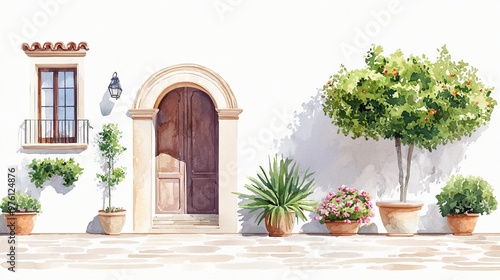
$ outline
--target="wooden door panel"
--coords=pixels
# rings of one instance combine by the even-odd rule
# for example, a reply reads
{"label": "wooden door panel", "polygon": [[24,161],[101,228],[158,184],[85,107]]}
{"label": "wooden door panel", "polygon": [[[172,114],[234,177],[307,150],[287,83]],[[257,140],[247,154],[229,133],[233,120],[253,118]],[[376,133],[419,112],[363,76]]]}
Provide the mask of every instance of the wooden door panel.
{"label": "wooden door panel", "polygon": [[186,212],[185,193],[185,163],[165,153],[161,153],[156,158],[157,180],[155,198],[155,214],[181,214]]}
{"label": "wooden door panel", "polygon": [[182,160],[182,155],[185,139],[183,131],[184,130],[182,92],[173,90],[162,101],[159,106],[160,111],[157,116],[157,135],[156,164],[157,178],[155,198],[155,214],[176,214],[185,213],[185,164]]}
{"label": "wooden door panel", "polygon": [[192,195],[188,201],[188,212],[202,214],[209,214],[218,213],[218,198],[217,183],[215,180],[208,178],[193,178],[191,182],[193,191],[191,195]]}
{"label": "wooden door panel", "polygon": [[186,161],[187,183],[187,209],[188,213],[197,214],[218,214],[218,195],[217,172],[218,168],[217,151],[218,118],[212,101],[208,95],[201,91],[190,87],[187,95],[188,99],[187,110],[188,129],[187,133],[188,137],[187,146],[188,156]]}
{"label": "wooden door panel", "polygon": [[[156,214],[182,213],[193,214],[218,214],[218,116],[211,98],[203,91],[193,88],[179,88],[171,91],[165,96],[158,106],[159,110],[156,121],[157,137],[157,175]],[[175,203],[171,199],[176,199]]]}
{"label": "wooden door panel", "polygon": [[163,153],[167,154],[182,161],[185,140],[184,125],[184,105],[182,93],[177,89],[168,93],[161,102],[159,106],[159,112],[157,115],[157,150],[156,155]]}
{"label": "wooden door panel", "polygon": [[183,202],[182,198],[184,191],[184,184],[180,183],[183,178],[176,178],[168,177],[166,178],[158,178],[156,196],[156,204],[157,208],[155,212],[158,214],[163,214],[184,213],[183,208]]}

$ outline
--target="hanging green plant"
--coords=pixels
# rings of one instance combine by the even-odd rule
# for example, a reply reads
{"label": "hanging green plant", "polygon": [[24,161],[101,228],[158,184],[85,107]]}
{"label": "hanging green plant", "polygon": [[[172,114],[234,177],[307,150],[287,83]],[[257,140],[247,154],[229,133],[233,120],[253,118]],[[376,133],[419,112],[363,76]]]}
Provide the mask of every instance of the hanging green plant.
{"label": "hanging green plant", "polygon": [[28,173],[32,183],[34,183],[37,188],[42,188],[44,183],[49,180],[56,175],[63,177],[63,186],[68,187],[74,184],[78,179],[81,174],[82,176],[83,170],[78,163],[77,164],[73,158],[66,160],[57,158],[55,159],[46,158],[44,159],[33,159],[31,163],[27,166],[32,170]]}

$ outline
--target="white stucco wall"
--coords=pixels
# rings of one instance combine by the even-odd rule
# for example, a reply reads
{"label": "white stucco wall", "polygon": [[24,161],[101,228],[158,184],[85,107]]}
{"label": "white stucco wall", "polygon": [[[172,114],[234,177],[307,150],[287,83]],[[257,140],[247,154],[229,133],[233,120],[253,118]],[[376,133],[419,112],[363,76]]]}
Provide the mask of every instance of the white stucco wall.
{"label": "white stucco wall", "polygon": [[[437,48],[446,44],[454,59],[462,59],[477,67],[487,84],[499,87],[500,43],[497,32],[499,2],[492,0],[472,4],[468,1],[406,1],[398,0],[358,1],[245,1],[241,0],[157,1],[102,1],[98,4],[74,0],[2,1],[0,11],[0,117],[2,132],[0,151],[0,181],[6,182],[7,166],[18,165],[18,189],[29,188],[40,196],[44,213],[39,216],[34,232],[85,232],[102,205],[101,192],[96,186],[95,173],[99,171],[96,161],[96,150],[91,144],[88,149],[79,153],[61,153],[40,154],[20,150],[20,125],[28,116],[30,80],[29,58],[21,50],[20,43],[86,41],[90,48],[85,59],[85,116],[94,128],[91,132],[93,137],[103,123],[118,122],[124,133],[124,145],[132,147],[132,120],[127,114],[141,85],[157,70],[180,63],[195,63],[207,67],[221,75],[232,89],[243,112],[240,116],[238,141],[239,145],[238,182],[240,190],[247,181],[246,177],[255,175],[258,165],[267,164],[267,156],[279,151],[292,156],[304,167],[310,167],[318,181],[315,199],[321,199],[326,192],[343,184],[366,189],[377,199],[396,199],[397,171],[395,150],[393,142],[356,140],[338,134],[328,118],[323,115],[318,90],[332,73],[336,72],[341,63],[352,69],[363,64],[362,57],[372,43],[381,44],[388,53],[400,47],[406,53],[424,53],[435,58]],[[432,152],[415,151],[410,188],[410,198],[425,201],[419,232],[448,232],[447,226],[436,209],[434,196],[448,176],[457,172],[482,176],[492,184],[500,201],[500,177],[496,175],[500,154],[498,130],[500,125],[499,113],[497,108],[488,126],[479,129],[474,136]],[[70,191],[61,195],[49,184],[42,191],[34,189],[27,177],[25,166],[33,158],[47,157],[74,157],[85,169],[84,174]],[[120,162],[129,169],[127,178],[114,193],[114,201],[128,209],[132,209],[132,152],[129,148]],[[491,215],[481,217],[475,232],[500,232],[500,209]],[[124,91],[120,99],[112,102],[104,95],[114,70],[118,73]],[[252,217],[244,216],[241,222],[242,232],[264,232],[263,226],[256,227]],[[297,225],[295,232],[325,232],[324,227],[314,222]],[[372,226],[364,232],[385,232],[377,215]],[[129,214],[124,232],[132,232],[132,222]],[[6,194],[7,187],[5,183],[0,189],[0,198]],[[5,231],[3,219],[0,223],[0,232]],[[497,89],[492,96],[500,100]]]}

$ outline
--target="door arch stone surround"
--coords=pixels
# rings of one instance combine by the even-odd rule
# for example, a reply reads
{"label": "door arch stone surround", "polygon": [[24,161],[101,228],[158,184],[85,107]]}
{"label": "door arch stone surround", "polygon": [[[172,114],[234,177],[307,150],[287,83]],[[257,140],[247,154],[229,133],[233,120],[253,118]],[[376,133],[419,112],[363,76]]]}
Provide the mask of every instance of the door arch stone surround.
{"label": "door arch stone surround", "polygon": [[159,232],[152,229],[153,209],[153,197],[155,186],[155,142],[156,136],[155,125],[156,115],[158,111],[157,107],[163,96],[173,89],[186,86],[198,88],[208,94],[212,99],[218,114],[219,122],[219,227],[206,229],[191,228],[187,229],[165,229],[160,232],[203,233],[207,232],[222,233],[238,233],[238,204],[237,197],[232,192],[237,191],[237,178],[236,174],[237,154],[237,127],[239,115],[242,111],[238,107],[236,99],[230,87],[218,74],[207,68],[196,64],[180,64],[165,68],[153,74],[139,89],[132,108],[129,112],[133,122],[133,232],[138,233]]}

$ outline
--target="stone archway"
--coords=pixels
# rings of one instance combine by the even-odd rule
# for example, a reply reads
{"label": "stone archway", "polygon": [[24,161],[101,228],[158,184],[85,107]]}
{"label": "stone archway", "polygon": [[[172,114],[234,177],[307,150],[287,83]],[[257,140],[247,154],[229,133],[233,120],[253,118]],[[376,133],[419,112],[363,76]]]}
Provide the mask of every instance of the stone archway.
{"label": "stone archway", "polygon": [[[133,123],[133,231],[137,233],[163,232],[194,233],[212,232],[217,233],[238,233],[238,205],[237,196],[231,193],[237,190],[236,164],[237,160],[237,126],[239,115],[242,111],[237,105],[235,97],[227,83],[216,73],[205,67],[193,64],[181,64],[165,68],[157,72],[150,77],[138,91],[133,108],[129,110]],[[193,228],[181,229],[177,228],[157,230],[153,228],[153,192],[155,188],[155,122],[158,103],[169,90],[183,86],[187,86],[201,89],[211,97],[217,110],[219,121],[219,147],[225,147],[219,149],[219,226],[212,228]]]}

